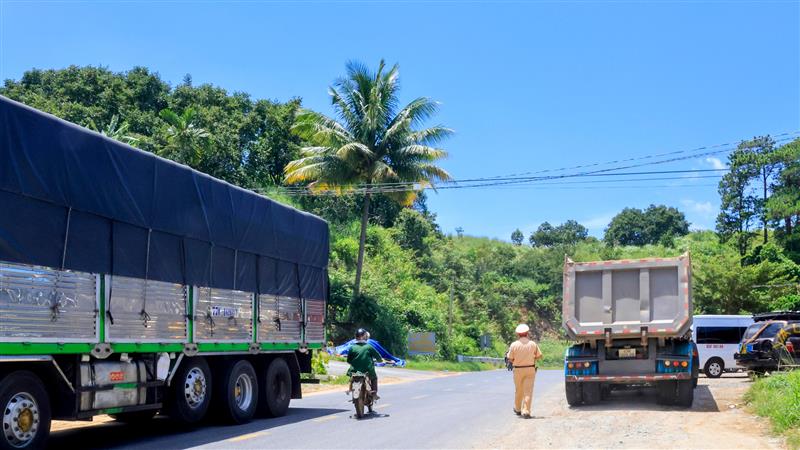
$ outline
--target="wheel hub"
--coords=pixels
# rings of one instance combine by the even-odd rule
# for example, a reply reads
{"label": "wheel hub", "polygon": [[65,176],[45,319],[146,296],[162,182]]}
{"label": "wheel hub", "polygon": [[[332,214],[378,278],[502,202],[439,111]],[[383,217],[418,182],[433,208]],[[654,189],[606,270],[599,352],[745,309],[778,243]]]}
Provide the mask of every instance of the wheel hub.
{"label": "wheel hub", "polygon": [[251,378],[244,374],[240,374],[237,378],[234,387],[234,398],[238,407],[243,410],[247,410],[250,406],[253,400],[253,391]]}
{"label": "wheel hub", "polygon": [[39,423],[39,413],[38,406],[31,395],[23,392],[15,395],[9,400],[2,411],[2,431],[6,441],[13,447],[23,447],[29,444],[37,435]]}
{"label": "wheel hub", "polygon": [[205,374],[199,368],[193,368],[186,374],[186,379],[184,392],[187,403],[191,408],[197,408],[204,402],[207,392],[207,384]]}

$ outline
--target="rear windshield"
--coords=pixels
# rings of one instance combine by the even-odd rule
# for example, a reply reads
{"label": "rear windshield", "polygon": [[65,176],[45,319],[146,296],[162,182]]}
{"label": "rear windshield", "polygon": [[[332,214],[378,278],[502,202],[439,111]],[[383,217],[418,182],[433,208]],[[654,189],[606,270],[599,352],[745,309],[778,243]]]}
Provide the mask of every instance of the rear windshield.
{"label": "rear windshield", "polygon": [[[762,332],[758,336],[758,338],[774,338],[778,331],[786,325],[782,322],[773,322],[766,326]],[[750,339],[756,336],[756,333],[765,325],[762,323],[754,323],[747,328],[743,337],[744,340]]]}

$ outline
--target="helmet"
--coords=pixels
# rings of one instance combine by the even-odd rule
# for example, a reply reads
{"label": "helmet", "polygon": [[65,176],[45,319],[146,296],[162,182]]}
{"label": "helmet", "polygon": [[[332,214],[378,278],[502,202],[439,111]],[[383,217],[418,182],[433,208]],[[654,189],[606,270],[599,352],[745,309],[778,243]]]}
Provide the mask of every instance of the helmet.
{"label": "helmet", "polygon": [[516,327],[515,332],[517,334],[525,334],[529,332],[529,326],[526,324],[520,324]]}
{"label": "helmet", "polygon": [[369,334],[366,329],[362,328],[360,328],[356,331],[355,336],[356,339],[364,338],[368,337]]}

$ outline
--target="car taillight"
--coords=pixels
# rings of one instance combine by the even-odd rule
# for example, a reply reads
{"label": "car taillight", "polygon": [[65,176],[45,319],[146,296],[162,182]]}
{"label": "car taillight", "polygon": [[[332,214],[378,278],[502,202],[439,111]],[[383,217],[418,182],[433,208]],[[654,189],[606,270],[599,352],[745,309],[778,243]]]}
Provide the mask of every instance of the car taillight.
{"label": "car taillight", "polygon": [[786,344],[786,348],[789,353],[793,353],[795,352],[793,343],[791,341],[787,341]]}

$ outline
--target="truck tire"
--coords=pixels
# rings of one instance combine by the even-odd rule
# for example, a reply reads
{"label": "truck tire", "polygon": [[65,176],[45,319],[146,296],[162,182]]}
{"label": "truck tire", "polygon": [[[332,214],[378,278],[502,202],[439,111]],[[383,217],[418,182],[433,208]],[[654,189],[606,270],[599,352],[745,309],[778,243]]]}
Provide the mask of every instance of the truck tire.
{"label": "truck tire", "polygon": [[681,380],[677,382],[677,388],[675,404],[679,406],[688,408],[692,406],[694,394],[694,389],[693,382],[690,378],[690,380]]}
{"label": "truck tire", "polygon": [[260,382],[259,391],[259,414],[271,417],[279,417],[283,416],[287,413],[292,393],[292,379],[290,369],[285,359],[281,358],[276,358],[270,362],[263,372],[263,376],[259,378]]}
{"label": "truck tire", "polygon": [[709,378],[720,378],[724,371],[724,362],[719,358],[714,357],[708,360],[705,365],[704,370],[705,375]]}
{"label": "truck tire", "polygon": [[51,414],[49,398],[41,380],[34,374],[28,371],[15,371],[4,377],[0,382],[0,449],[34,449],[43,448],[49,435],[51,422]]}
{"label": "truck tire", "polygon": [[569,405],[574,407],[582,405],[582,388],[581,383],[575,382],[565,382],[565,388],[567,401]]}
{"label": "truck tire", "polygon": [[658,403],[664,405],[672,405],[675,403],[677,396],[677,386],[675,381],[670,380],[668,381],[659,381],[657,384],[658,397],[657,398]]}
{"label": "truck tire", "polygon": [[215,392],[217,398],[215,410],[219,412],[224,421],[231,423],[238,424],[249,422],[255,414],[257,408],[259,397],[258,381],[255,370],[249,361],[242,359],[226,366],[216,387]]}
{"label": "truck tire", "polygon": [[173,377],[167,399],[166,411],[171,418],[182,424],[195,424],[204,418],[209,408],[212,392],[212,375],[207,361],[202,357],[194,357],[185,359]]}
{"label": "truck tire", "polygon": [[584,382],[582,388],[582,395],[584,404],[589,405],[598,404],[601,400],[601,387],[600,383],[596,382]]}

